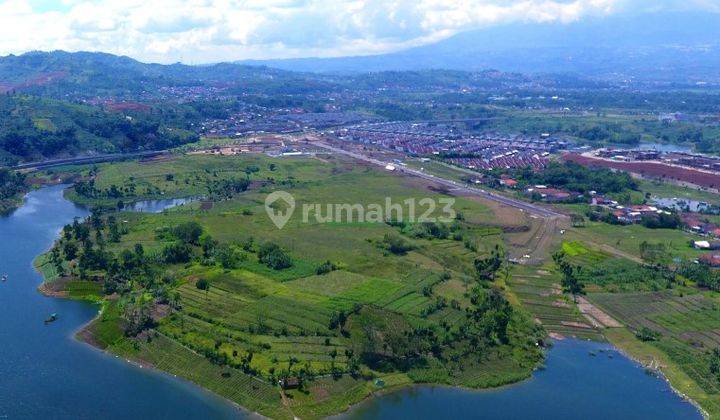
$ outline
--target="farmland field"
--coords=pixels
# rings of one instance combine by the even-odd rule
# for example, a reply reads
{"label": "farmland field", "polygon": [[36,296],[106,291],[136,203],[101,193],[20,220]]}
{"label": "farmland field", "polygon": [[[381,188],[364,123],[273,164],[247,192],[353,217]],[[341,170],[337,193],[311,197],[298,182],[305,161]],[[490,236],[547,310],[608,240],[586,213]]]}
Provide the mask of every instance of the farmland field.
{"label": "farmland field", "polygon": [[571,300],[563,294],[560,284],[560,276],[548,269],[539,269],[535,267],[529,267],[517,266],[508,281],[508,285],[513,294],[517,296],[522,303],[534,317],[538,321],[549,331],[566,336],[602,340],[601,332],[592,326],[580,313]]}
{"label": "farmland field", "polygon": [[[509,294],[506,302],[500,281],[480,280],[473,262],[505,244],[503,219],[513,222],[512,231],[527,220],[496,216],[497,209],[472,197],[452,196],[442,189],[408,178],[390,174],[337,157],[282,159],[257,155],[225,156],[178,156],[156,162],[124,162],[100,166],[82,174],[91,180],[67,194],[82,203],[113,206],[114,199],[129,202],[145,198],[200,197],[205,199],[155,214],[121,212],[113,219],[93,223],[117,223],[116,240],[111,240],[108,229],[96,228],[94,244],[126,264],[139,257],[153,266],[150,279],[133,281],[88,330],[85,338],[112,351],[184,377],[250,409],[275,417],[319,417],[340,411],[378,389],[376,378],[388,387],[424,382],[479,387],[498,386],[526,378],[543,357],[536,344],[545,333]],[[356,203],[363,205],[410,200],[454,198],[454,209],[462,215],[449,224],[341,221],[327,223],[299,211],[279,230],[265,214],[264,197],[274,189],[292,192],[298,210],[306,204]],[[90,274],[79,272],[74,264],[63,266],[71,275],[95,279],[69,282],[70,295],[99,294],[107,287],[108,269],[94,268]],[[178,226],[198,226],[202,233],[198,240],[212,248],[190,243],[193,254],[183,262],[167,261],[168,248],[177,245]],[[133,305],[151,305],[152,328],[124,335]],[[473,319],[483,316],[483,305],[499,305],[505,315],[491,331]],[[266,244],[274,244],[292,263],[277,269],[259,257]],[[300,389],[281,390],[277,385],[279,379],[298,376],[304,382]],[[242,182],[246,189],[219,196],[212,191]],[[595,337],[597,332],[578,329],[578,336]],[[50,275],[55,267],[45,256],[44,269]],[[575,330],[559,321],[553,326],[560,331]],[[557,318],[577,319],[569,308]],[[59,247],[73,241],[73,235],[66,235]],[[431,215],[442,215],[440,206]]]}

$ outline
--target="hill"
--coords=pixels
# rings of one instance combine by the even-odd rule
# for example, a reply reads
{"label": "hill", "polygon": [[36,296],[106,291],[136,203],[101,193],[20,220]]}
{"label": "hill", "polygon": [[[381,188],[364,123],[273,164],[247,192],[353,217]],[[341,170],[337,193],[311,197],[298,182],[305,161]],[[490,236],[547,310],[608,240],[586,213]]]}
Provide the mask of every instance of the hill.
{"label": "hill", "polygon": [[161,114],[148,107],[140,112],[114,112],[91,106],[31,96],[13,95],[0,95],[0,165],[15,163],[19,161],[38,160],[49,157],[65,156],[86,153],[102,153],[162,149],[197,140],[197,136],[177,125]]}

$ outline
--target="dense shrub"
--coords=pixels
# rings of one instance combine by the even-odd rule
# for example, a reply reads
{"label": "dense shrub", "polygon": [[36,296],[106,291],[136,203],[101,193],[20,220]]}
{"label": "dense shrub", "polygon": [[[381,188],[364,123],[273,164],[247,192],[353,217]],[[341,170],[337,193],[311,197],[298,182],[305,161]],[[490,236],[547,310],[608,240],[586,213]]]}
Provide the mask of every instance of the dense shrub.
{"label": "dense shrub", "polygon": [[258,252],[258,260],[269,267],[276,270],[280,270],[291,267],[293,264],[291,257],[286,253],[276,244],[269,242],[261,246]]}

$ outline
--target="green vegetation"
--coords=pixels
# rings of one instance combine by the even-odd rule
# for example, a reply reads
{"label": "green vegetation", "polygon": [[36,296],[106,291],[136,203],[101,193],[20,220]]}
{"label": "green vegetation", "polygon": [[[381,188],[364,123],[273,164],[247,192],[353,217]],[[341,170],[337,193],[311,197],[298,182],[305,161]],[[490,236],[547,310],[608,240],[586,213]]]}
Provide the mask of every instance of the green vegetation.
{"label": "green vegetation", "polygon": [[688,259],[695,259],[702,253],[689,245],[691,240],[701,240],[701,236],[689,233],[676,229],[655,229],[651,230],[641,225],[614,225],[597,222],[587,222],[583,228],[569,230],[566,234],[566,240],[571,241],[575,240],[589,244],[604,244],[630,255],[641,257],[641,244],[650,240],[654,243],[661,243],[665,246],[666,252],[673,256]]}
{"label": "green vegetation", "polygon": [[[210,208],[193,203],[157,214],[119,213],[98,207],[87,221],[66,226],[60,239],[46,257],[52,266],[74,280],[118,297],[107,303],[102,316],[89,328],[90,339],[114,352],[149,363],[192,380],[251,409],[276,417],[316,417],[334,413],[369,395],[376,377],[391,385],[426,382],[479,387],[496,386],[526,378],[543,357],[536,343],[544,338],[544,332],[502,289],[505,260],[500,229],[486,227],[493,214],[477,202],[457,197],[456,207],[464,216],[450,223],[363,223],[353,222],[303,223],[297,213],[281,231],[264,215],[264,195],[277,188],[292,192],[297,203],[383,203],[386,195],[398,202],[410,197],[444,197],[399,177],[333,159],[327,163],[306,159],[283,160],[257,156],[227,157],[189,156],[149,165],[130,162],[97,166],[90,179],[99,191],[131,191],[130,184],[175,197],[202,190],[217,179],[249,178],[262,181],[214,202]],[[283,391],[291,403],[282,405],[277,380],[297,376],[300,388]],[[100,206],[108,202],[104,193],[93,199],[77,189],[69,195]]]}
{"label": "green vegetation", "polygon": [[87,106],[42,98],[17,95],[13,96],[1,95],[0,100],[0,163],[33,160],[65,154],[74,154],[89,150],[101,152],[121,152],[169,148],[199,139],[196,135],[186,130],[176,122],[167,120],[161,113],[147,112],[134,112],[129,115],[121,113],[109,112]]}
{"label": "green vegetation", "polygon": [[720,291],[720,271],[711,268],[705,265],[692,263],[693,262],[683,262],[678,269],[679,274],[697,283],[697,285],[715,291]]}
{"label": "green vegetation", "polygon": [[25,177],[23,174],[6,169],[0,167],[0,216],[6,214],[17,206],[22,194],[28,190],[25,182]]}
{"label": "green vegetation", "polygon": [[517,180],[521,186],[544,185],[576,192],[583,194],[595,191],[600,194],[613,193],[620,193],[637,189],[637,183],[625,172],[614,172],[608,169],[590,169],[572,162],[550,162],[546,168],[540,171],[536,171],[529,168],[514,170],[495,170],[490,173],[498,178],[500,174],[508,174]]}
{"label": "green vegetation", "polygon": [[515,266],[507,282],[512,293],[531,313],[533,317],[541,321],[543,326],[550,332],[566,336],[597,340],[603,340],[602,333],[587,322],[574,306],[572,300],[563,294],[560,283],[561,279],[560,274],[555,272],[549,267]]}
{"label": "green vegetation", "polygon": [[645,260],[651,259],[656,264],[648,265],[642,264],[623,258],[614,258],[606,253],[589,248],[581,242],[562,242],[561,250],[553,257],[563,273],[572,269],[567,287],[577,287],[577,283],[589,286],[592,291],[622,292],[643,291],[656,291],[674,287],[679,281],[673,272],[660,263],[666,261],[664,247],[660,256],[656,256],[646,242],[641,243],[641,254]]}

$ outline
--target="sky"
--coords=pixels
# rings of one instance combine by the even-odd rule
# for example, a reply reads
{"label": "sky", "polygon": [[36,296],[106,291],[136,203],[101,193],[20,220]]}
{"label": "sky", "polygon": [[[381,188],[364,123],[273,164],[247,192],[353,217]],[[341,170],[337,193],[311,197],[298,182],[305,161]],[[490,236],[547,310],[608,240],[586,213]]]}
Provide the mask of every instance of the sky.
{"label": "sky", "polygon": [[89,0],[0,0],[0,55],[17,54],[33,50],[100,51],[129,56],[145,62],[196,64],[253,59],[363,55],[396,51],[439,41],[457,33],[505,23],[532,22],[569,23],[591,16],[686,8],[720,12],[720,0]]}

